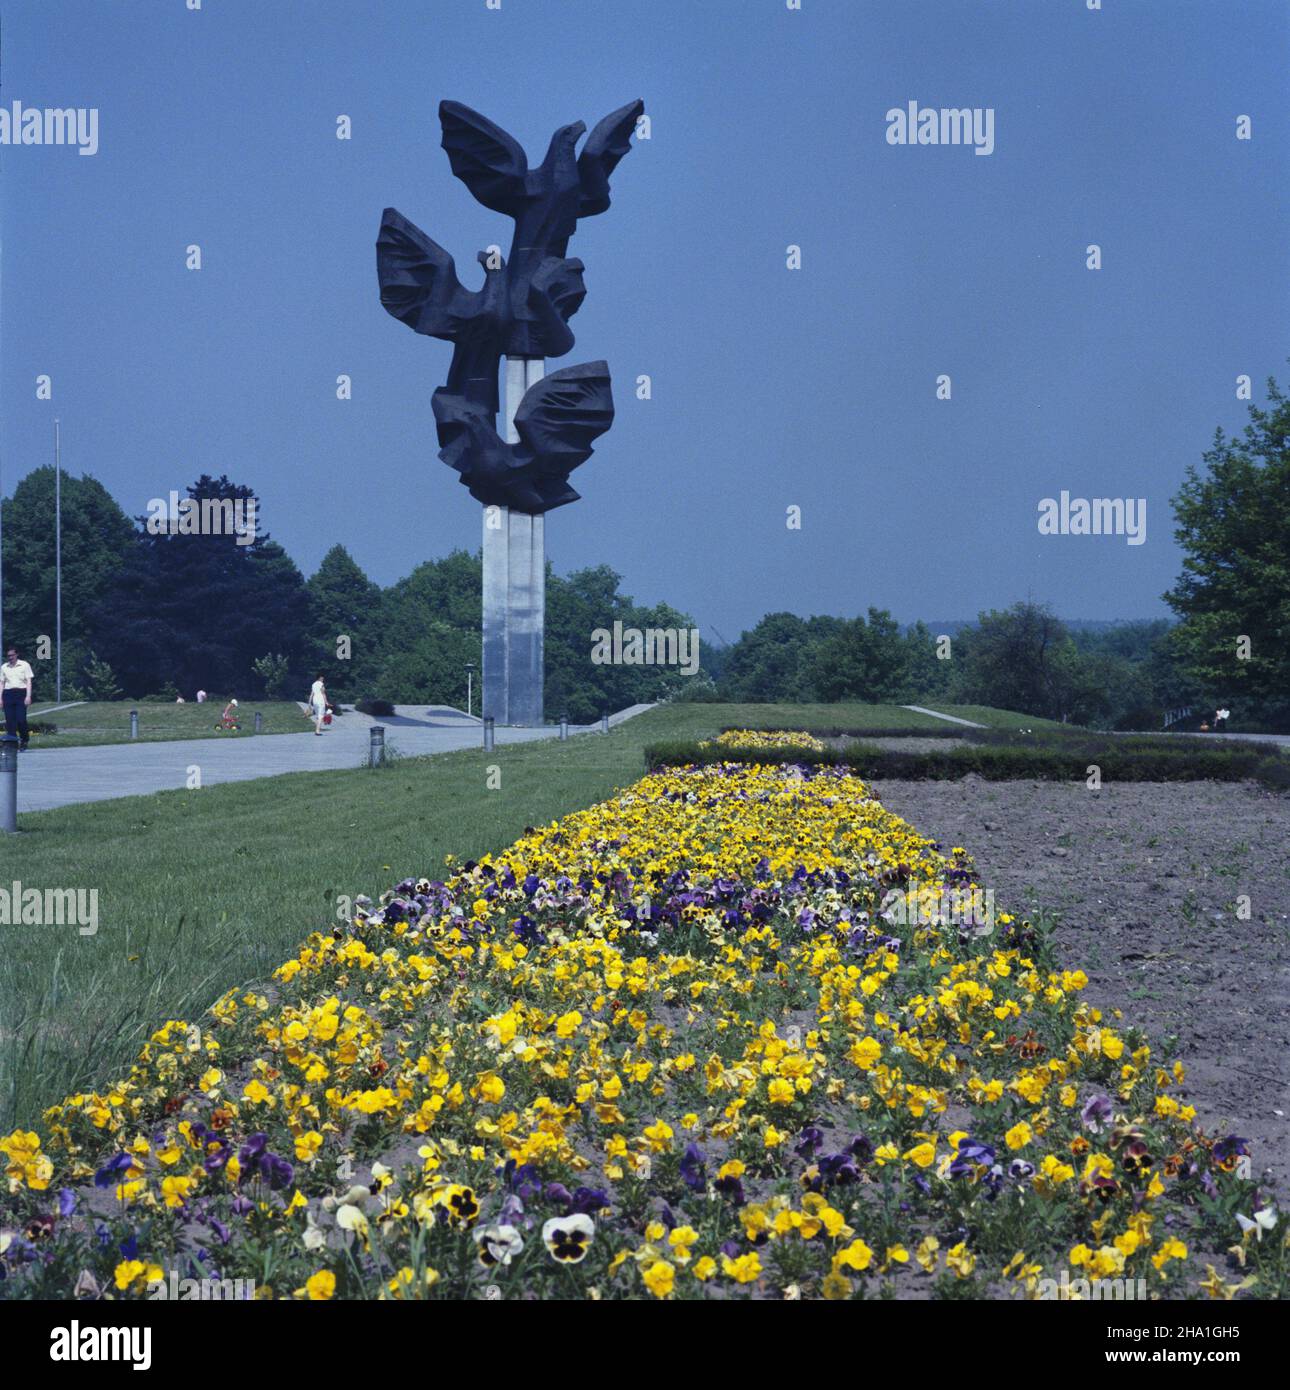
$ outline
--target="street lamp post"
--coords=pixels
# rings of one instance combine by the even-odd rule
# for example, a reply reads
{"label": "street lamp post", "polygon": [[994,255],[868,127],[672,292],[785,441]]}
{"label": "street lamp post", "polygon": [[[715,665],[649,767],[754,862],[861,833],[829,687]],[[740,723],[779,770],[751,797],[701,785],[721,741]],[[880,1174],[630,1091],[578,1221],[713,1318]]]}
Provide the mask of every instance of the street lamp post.
{"label": "street lamp post", "polygon": [[467,696],[467,711],[468,716],[473,714],[472,704],[473,702],[473,674],[476,669],[476,663],[467,663],[466,668],[468,685]]}

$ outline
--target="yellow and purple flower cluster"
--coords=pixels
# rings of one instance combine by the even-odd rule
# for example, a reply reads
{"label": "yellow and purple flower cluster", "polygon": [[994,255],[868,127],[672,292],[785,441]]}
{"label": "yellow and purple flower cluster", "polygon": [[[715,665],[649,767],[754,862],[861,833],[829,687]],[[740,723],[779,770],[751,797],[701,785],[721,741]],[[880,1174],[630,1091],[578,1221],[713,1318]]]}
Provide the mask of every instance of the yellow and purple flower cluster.
{"label": "yellow and purple flower cluster", "polygon": [[506,852],[398,885],[344,924],[313,935],[268,983],[228,993],[200,1023],[169,1022],[155,1032],[130,1075],[99,1093],[74,1095],[47,1112],[42,1133],[20,1131],[1,1141],[9,1188],[0,1247],[1,1293],[141,1297],[171,1270],[190,1278],[255,1279],[257,1296],[311,1298],[613,1297],[865,1297],[876,1293],[1040,1297],[1098,1279],[1134,1281],[1145,1295],[1257,1293],[1284,1277],[1285,1222],[1265,1203],[1252,1237],[1231,1215],[1260,1205],[1254,1185],[1239,1178],[1244,1141],[1204,1135],[1182,1093],[1183,1068],[1157,1062],[1145,1040],[1081,999],[1086,976],[1057,966],[1030,925],[1000,913],[989,938],[938,919],[885,920],[883,898],[908,884],[974,885],[967,852],[935,844],[890,812],[847,770],[732,764],[659,770],[606,802],[527,833]]}
{"label": "yellow and purple flower cluster", "polygon": [[801,749],[818,752],[823,751],[827,746],[823,740],[806,731],[729,729],[723,732],[716,739],[702,743],[701,747],[717,746],[724,748],[753,749],[759,748],[792,749]]}

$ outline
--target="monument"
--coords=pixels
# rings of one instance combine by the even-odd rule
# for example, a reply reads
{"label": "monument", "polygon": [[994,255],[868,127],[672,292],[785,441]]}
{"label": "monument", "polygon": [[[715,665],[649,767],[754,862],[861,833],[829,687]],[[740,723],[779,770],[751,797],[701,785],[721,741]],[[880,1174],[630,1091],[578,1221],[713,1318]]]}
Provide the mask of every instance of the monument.
{"label": "monument", "polygon": [[[568,354],[575,341],[568,322],[585,298],[582,262],[565,254],[579,220],[609,208],[609,175],[631,147],[631,136],[644,107],[639,99],[599,121],[577,154],[575,145],[587,129],[581,121],[557,129],[542,165],[530,170],[524,150],[512,136],[484,117],[457,102],[441,102],[442,144],[454,173],[484,207],[515,219],[509,260],[495,248],[478,254],[485,280],[478,291],[461,286],[452,256],[393,208],[384,210],[376,248],[381,304],[414,331],[454,344],[447,380],[432,396],[440,456],[483,505],[483,596],[482,713],[501,724],[534,725],[543,723],[543,641],[545,594],[545,513],[578,499],[568,475],[591,455],[593,443],[612,423],[614,411],[607,363],[601,360],[545,373],[545,358]],[[505,356],[505,392],[499,402],[498,372]],[[497,430],[498,406],[504,406],[502,433]]]}

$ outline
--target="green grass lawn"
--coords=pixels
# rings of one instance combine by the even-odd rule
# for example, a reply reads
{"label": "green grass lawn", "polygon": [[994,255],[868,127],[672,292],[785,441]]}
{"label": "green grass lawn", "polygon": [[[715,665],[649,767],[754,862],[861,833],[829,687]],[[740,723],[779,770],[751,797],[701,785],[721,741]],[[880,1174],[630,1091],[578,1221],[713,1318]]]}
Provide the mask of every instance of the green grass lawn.
{"label": "green grass lawn", "polygon": [[983,706],[945,704],[934,700],[916,701],[927,709],[969,720],[991,728],[1006,729],[1070,728],[1057,722],[1039,717]]}
{"label": "green grass lawn", "polygon": [[57,730],[52,734],[32,733],[32,746],[53,747],[130,743],[130,711],[139,712],[139,742],[212,737],[244,737],[253,735],[256,711],[262,713],[264,734],[305,732],[310,727],[298,704],[288,701],[239,702],[240,733],[217,731],[226,698],[202,703],[167,704],[132,701],[86,702],[45,714],[55,701],[33,702],[28,718],[31,723],[51,723]]}
{"label": "green grass lawn", "polygon": [[[334,921],[336,895],[377,894],[408,875],[440,876],[445,854],[465,858],[504,848],[526,828],[599,800],[644,775],[643,747],[660,739],[705,737],[725,727],[925,727],[938,721],[882,705],[680,705],[658,708],[604,734],[393,761],[386,769],[304,773],[70,807],[21,817],[22,833],[0,846],[0,881],[32,887],[98,889],[98,934],[81,936],[75,926],[0,926],[0,1132],[37,1121],[41,1108],[76,1090],[104,1084],[127,1069],[146,1033],[168,1017],[195,1018],[230,986],[262,980],[312,931]],[[501,768],[501,789],[487,789],[487,768]]]}
{"label": "green grass lawn", "polygon": [[[830,704],[758,704],[680,705],[671,707],[670,714],[679,721],[668,725],[664,737],[688,737],[691,729],[702,732],[715,731],[725,727],[764,729],[854,728],[859,729],[908,729],[911,734],[929,728],[945,728],[944,722],[893,704],[843,703]],[[688,717],[694,721],[692,726],[683,722]]]}

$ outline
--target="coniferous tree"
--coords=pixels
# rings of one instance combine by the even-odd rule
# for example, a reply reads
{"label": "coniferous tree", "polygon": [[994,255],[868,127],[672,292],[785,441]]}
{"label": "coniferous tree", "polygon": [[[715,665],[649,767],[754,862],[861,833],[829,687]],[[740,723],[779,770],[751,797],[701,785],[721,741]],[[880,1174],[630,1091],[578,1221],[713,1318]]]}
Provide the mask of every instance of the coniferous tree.
{"label": "coniferous tree", "polygon": [[[115,591],[94,612],[95,647],[119,674],[128,694],[136,697],[158,692],[170,682],[189,698],[198,687],[217,693],[259,695],[264,683],[253,663],[267,652],[280,652],[288,657],[293,684],[305,683],[303,648],[308,616],[308,600],[303,577],[282,548],[259,527],[258,517],[253,540],[245,544],[234,534],[182,534],[172,530],[143,530]],[[186,493],[198,502],[204,499],[250,500],[251,488],[203,475]]]}
{"label": "coniferous tree", "polygon": [[325,673],[329,692],[333,699],[351,701],[371,692],[368,688],[385,654],[384,600],[379,586],[369,579],[343,546],[337,543],[326,553],[317,571],[307,582],[310,612],[306,652],[307,666]]}

